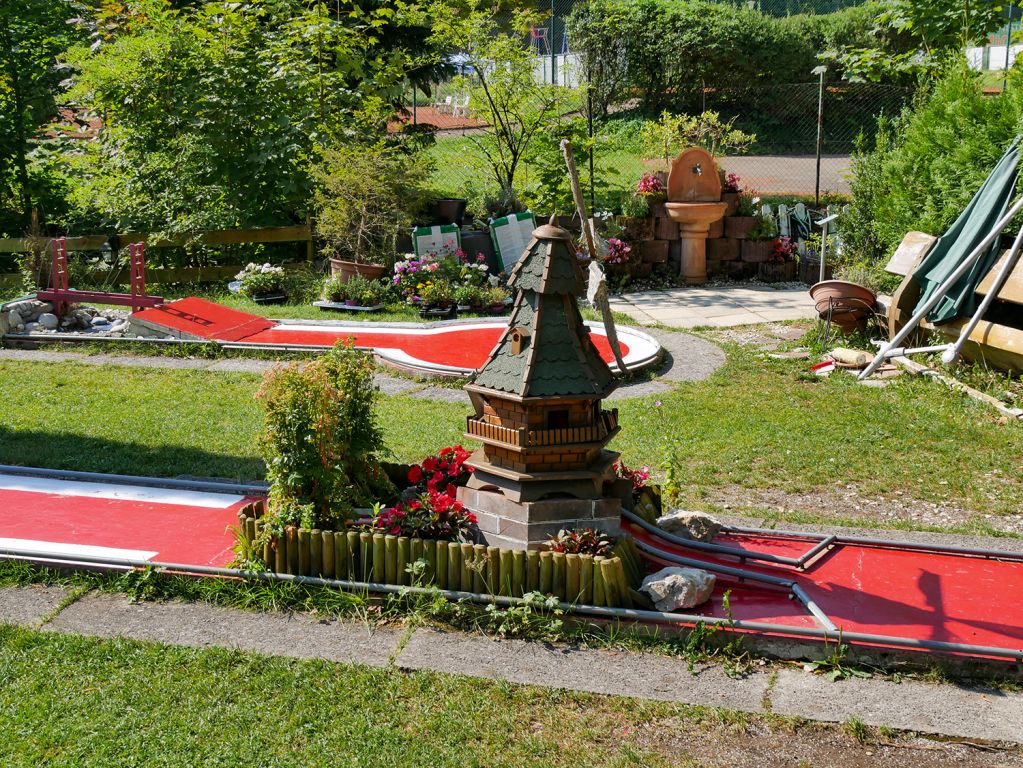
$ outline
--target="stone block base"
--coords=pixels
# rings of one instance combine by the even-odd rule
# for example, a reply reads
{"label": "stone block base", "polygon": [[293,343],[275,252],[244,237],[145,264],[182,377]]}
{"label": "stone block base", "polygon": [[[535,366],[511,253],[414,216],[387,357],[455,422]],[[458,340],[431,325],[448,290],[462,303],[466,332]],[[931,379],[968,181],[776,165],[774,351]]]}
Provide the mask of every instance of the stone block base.
{"label": "stone block base", "polygon": [[459,487],[458,499],[476,514],[483,543],[493,546],[516,549],[539,549],[561,529],[587,527],[605,531],[612,535],[620,535],[621,500],[617,498],[587,499],[552,499],[530,502],[515,502],[496,491],[481,490]]}
{"label": "stone block base", "polygon": [[708,260],[713,259],[719,261],[732,261],[740,259],[740,245],[742,241],[734,238],[722,238],[708,239],[706,245],[706,251]]}

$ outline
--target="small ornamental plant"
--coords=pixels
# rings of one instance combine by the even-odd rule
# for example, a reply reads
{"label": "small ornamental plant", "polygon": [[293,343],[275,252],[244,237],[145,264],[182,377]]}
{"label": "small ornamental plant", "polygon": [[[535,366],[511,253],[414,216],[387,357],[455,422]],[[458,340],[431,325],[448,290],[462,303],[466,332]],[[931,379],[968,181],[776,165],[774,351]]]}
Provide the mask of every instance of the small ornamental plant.
{"label": "small ornamental plant", "polygon": [[471,255],[459,248],[454,248],[454,241],[449,241],[438,252],[429,252],[419,257],[409,254],[395,263],[391,283],[394,289],[409,303],[419,303],[423,298],[423,290],[429,290],[430,285],[439,281],[445,282],[455,289],[463,285],[482,286],[489,284],[494,276],[490,275],[485,255],[481,253]]}
{"label": "small ornamental plant", "polygon": [[757,193],[753,190],[743,190],[738,200],[738,205],[737,216],[752,216],[756,215],[761,199]]}
{"label": "small ornamental plant", "polygon": [[262,264],[249,263],[242,271],[235,275],[235,279],[241,282],[240,290],[245,295],[251,297],[270,294],[285,293],[287,285],[287,276],[283,267],[272,265],[268,263]]}
{"label": "small ornamental plant", "polygon": [[603,258],[604,263],[616,265],[625,264],[629,262],[632,249],[627,243],[617,238],[612,237],[607,240],[608,250],[608,254]]}
{"label": "small ornamental plant", "polygon": [[465,463],[470,458],[470,452],[459,445],[442,448],[436,455],[427,457],[419,464],[411,466],[407,474],[407,480],[417,492],[442,492],[454,497],[458,485],[464,484],[473,468]]}
{"label": "small ornamental plant", "polygon": [[614,538],[605,532],[591,528],[573,528],[560,530],[557,535],[551,537],[546,543],[548,550],[561,553],[600,556],[608,556],[612,553],[615,542]]}
{"label": "small ornamental plant", "polygon": [[381,511],[374,521],[375,527],[388,534],[402,536],[449,541],[471,541],[474,526],[478,523],[476,517],[450,494],[436,490],[428,490],[418,496]]}
{"label": "small ornamental plant", "polygon": [[741,177],[733,172],[728,172],[726,175],[725,182],[722,189],[723,192],[732,193],[740,193],[743,191],[741,185]]}
{"label": "small ornamental plant", "polygon": [[266,374],[256,397],[263,407],[263,427],[258,439],[270,484],[268,504],[269,527],[279,534],[287,524],[307,528],[340,529],[354,517],[354,508],[397,497],[398,492],[379,465],[379,455],[385,449],[373,405],[377,392],[373,379],[374,365],[371,357],[339,342],[330,353],[310,362],[278,366]]}
{"label": "small ornamental plant", "polygon": [[632,484],[634,494],[642,489],[645,485],[650,476],[650,468],[645,466],[635,470],[629,468],[618,458],[613,465],[613,470],[618,478],[629,480]]}
{"label": "small ornamental plant", "polygon": [[666,191],[664,182],[658,176],[649,173],[643,175],[637,183],[636,190],[636,195],[648,198],[652,202],[662,202],[666,197]]}
{"label": "small ornamental plant", "polygon": [[776,239],[774,243],[774,249],[768,260],[773,263],[783,263],[794,260],[798,255],[798,241],[787,236],[783,236]]}

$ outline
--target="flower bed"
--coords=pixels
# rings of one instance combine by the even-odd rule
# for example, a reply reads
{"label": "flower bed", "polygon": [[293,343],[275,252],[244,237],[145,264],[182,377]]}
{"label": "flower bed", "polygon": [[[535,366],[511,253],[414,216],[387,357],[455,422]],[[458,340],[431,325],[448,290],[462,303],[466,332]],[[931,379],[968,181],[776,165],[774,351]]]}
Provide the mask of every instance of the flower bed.
{"label": "flower bed", "polygon": [[402,536],[372,531],[367,525],[341,531],[285,527],[283,535],[263,536],[263,508],[258,502],[239,511],[239,528],[248,547],[258,548],[255,554],[271,572],[392,585],[434,585],[441,589],[488,595],[520,597],[530,592],[548,593],[566,602],[600,606],[632,607],[630,589],[640,584],[642,567],[630,539],[617,542],[610,557],[549,551],[521,551],[470,543]]}

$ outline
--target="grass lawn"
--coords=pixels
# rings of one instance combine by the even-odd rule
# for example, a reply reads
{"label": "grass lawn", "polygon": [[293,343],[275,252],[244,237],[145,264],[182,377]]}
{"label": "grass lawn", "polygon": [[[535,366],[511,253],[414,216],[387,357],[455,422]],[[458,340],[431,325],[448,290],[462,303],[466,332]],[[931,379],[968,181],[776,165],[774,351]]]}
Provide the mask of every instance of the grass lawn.
{"label": "grass lawn", "polygon": [[[1023,431],[1018,424],[999,425],[991,411],[934,383],[906,377],[883,389],[861,387],[845,374],[816,382],[801,380],[802,362],[766,359],[747,348],[729,345],[727,364],[706,381],[680,384],[660,396],[631,399],[618,403],[623,431],[612,444],[629,464],[662,467],[668,435],[679,444],[677,460],[683,482],[682,503],[707,507],[722,490],[773,489],[788,493],[832,491],[854,485],[862,495],[901,494],[906,498],[959,506],[979,514],[1017,514],[1023,505],[1019,458],[1023,453]],[[4,405],[0,412],[0,463],[171,476],[181,474],[253,479],[263,474],[256,441],[261,415],[253,398],[260,377],[249,374],[4,361],[0,365],[4,383]],[[444,445],[460,441],[468,406],[403,396],[380,398],[379,413],[388,448],[398,460],[415,460]],[[984,531],[982,517],[972,528]]]}
{"label": "grass lawn", "polygon": [[669,765],[666,756],[636,745],[637,727],[654,718],[678,717],[699,719],[707,714],[695,708],[590,696],[428,673],[412,674],[318,661],[296,661],[223,650],[195,650],[122,641],[104,641],[0,627],[0,715],[4,722],[0,759],[4,766],[73,765],[363,766],[584,765]]}

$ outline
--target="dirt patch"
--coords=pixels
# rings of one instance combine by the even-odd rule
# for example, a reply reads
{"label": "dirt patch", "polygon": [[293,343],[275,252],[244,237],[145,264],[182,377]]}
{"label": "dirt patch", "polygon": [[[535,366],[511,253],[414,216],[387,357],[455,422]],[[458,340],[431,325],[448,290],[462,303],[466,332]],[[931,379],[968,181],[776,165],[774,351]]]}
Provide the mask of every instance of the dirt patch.
{"label": "dirt patch", "polygon": [[783,342],[800,340],[812,326],[804,323],[785,325],[774,323],[765,325],[740,327],[711,332],[712,336],[723,341],[739,344],[745,346],[751,346],[770,351],[777,349]]}
{"label": "dirt patch", "polygon": [[1023,766],[1023,752],[1014,748],[1000,749],[986,745],[975,746],[959,743],[951,743],[898,734],[885,738],[858,740],[840,726],[797,726],[784,724],[773,726],[763,721],[712,724],[698,723],[672,718],[643,725],[632,734],[638,746],[673,758],[673,764],[741,768],[780,768],[838,766],[853,768],[880,766],[891,768],[944,768],[948,766]]}
{"label": "dirt patch", "polygon": [[920,500],[904,496],[899,491],[883,496],[863,496],[855,486],[803,493],[791,493],[776,489],[753,489],[736,486],[726,486],[710,490],[702,500],[741,515],[748,508],[776,510],[780,512],[798,512],[809,513],[826,518],[840,518],[865,521],[883,526],[899,523],[942,528],[960,527],[981,519],[988,525],[998,531],[1023,535],[1023,513],[1003,516],[984,514],[954,505]]}

